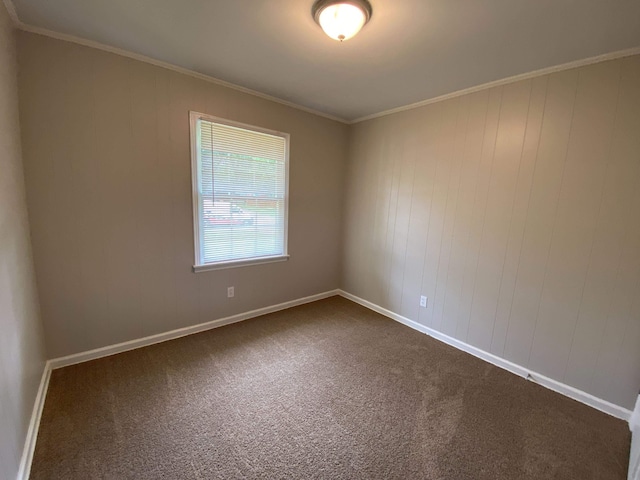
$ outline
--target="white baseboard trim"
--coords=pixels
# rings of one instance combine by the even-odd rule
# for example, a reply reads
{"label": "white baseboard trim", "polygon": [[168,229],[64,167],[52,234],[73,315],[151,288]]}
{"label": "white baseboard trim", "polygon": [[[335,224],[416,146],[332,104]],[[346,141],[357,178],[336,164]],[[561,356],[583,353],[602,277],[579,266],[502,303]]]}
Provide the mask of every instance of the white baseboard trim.
{"label": "white baseboard trim", "polygon": [[629,420],[630,429],[633,431],[637,431],[640,435],[640,394],[636,400],[635,408],[634,409]]}
{"label": "white baseboard trim", "polygon": [[56,369],[108,356],[194,334],[271,313],[334,296],[339,294],[339,290],[336,289],[274,305],[199,324],[128,341],[83,352],[49,360],[51,369]]}
{"label": "white baseboard trim", "polygon": [[46,361],[43,373],[34,405],[22,455],[17,480],[28,480],[29,476],[41,418],[52,370],[104,357],[190,335],[271,313],[334,296],[339,295],[340,291],[336,289],[274,305],[195,325],[92,350],[53,359]]}
{"label": "white baseboard trim", "polygon": [[[92,350],[50,360],[46,362],[34,405],[19,469],[17,480],[28,480],[41,418],[52,370],[124,352],[201,332],[297,306],[337,295],[346,298],[405,325],[516,374],[618,418],[629,421],[631,428],[640,426],[640,399],[632,416],[631,411],[549,378],[453,338],[342,290],[337,289],[318,294],[195,325]],[[635,477],[631,477],[632,473],[630,468],[629,480],[639,480],[640,469],[636,468]]]}
{"label": "white baseboard trim", "polygon": [[40,422],[42,414],[51,373],[50,361],[46,361],[36,397],[35,399],[31,417],[28,428],[18,473],[17,480],[28,480],[30,473]]}
{"label": "white baseboard trim", "polygon": [[620,419],[630,421],[632,411],[555,380],[473,346],[444,334],[359,297],[344,291],[340,290],[339,294],[344,297],[372,310],[443,342],[520,376],[535,382],[545,387]]}
{"label": "white baseboard trim", "polygon": [[630,458],[628,474],[628,480],[640,480],[640,394],[637,398],[634,410],[629,421],[630,429],[632,433],[632,440],[630,452]]}

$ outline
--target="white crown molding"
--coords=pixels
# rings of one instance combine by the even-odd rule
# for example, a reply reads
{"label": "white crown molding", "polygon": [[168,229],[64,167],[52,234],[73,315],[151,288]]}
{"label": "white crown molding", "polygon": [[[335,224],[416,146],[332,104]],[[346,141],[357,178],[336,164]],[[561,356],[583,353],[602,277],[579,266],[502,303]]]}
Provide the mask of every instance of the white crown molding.
{"label": "white crown molding", "polygon": [[640,54],[640,46],[599,55],[533,71],[501,79],[434,97],[410,104],[405,105],[349,120],[289,101],[191,70],[146,56],[79,37],[54,31],[26,24],[21,21],[11,0],[3,0],[14,24],[20,30],[97,49],[150,64],[235,90],[344,124],[351,125],[409,110],[491,88],[544,75],[629,56]]}
{"label": "white crown molding", "polygon": [[21,28],[24,24],[20,21],[13,3],[12,0],[3,0],[3,2],[10,18],[12,22],[16,28]]}
{"label": "white crown molding", "polygon": [[529,72],[505,78],[460,90],[417,102],[361,117],[349,122],[349,124],[354,124],[418,108],[435,103],[469,94],[499,86],[533,78],[558,72],[625,57],[640,54],[640,46],[570,62]]}
{"label": "white crown molding", "polygon": [[[100,50],[153,65],[234,90],[302,111],[334,121],[345,124],[349,124],[348,120],[329,114],[289,101],[235,84],[207,75],[162,61],[150,57],[75,36],[25,24],[18,19],[17,28],[23,31],[48,37]],[[6,3],[11,0],[5,0]]]}
{"label": "white crown molding", "polygon": [[444,334],[359,297],[344,291],[340,290],[339,294],[344,297],[376,312],[416,330],[426,334],[440,341],[492,364],[556,392],[615,417],[629,422],[632,412],[625,408],[550,378],[519,365]]}

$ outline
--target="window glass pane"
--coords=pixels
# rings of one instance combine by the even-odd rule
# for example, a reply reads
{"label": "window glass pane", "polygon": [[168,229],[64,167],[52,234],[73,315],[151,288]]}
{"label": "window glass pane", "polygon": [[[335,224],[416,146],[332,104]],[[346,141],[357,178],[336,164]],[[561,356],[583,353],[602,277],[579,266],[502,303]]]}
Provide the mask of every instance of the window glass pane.
{"label": "window glass pane", "polygon": [[197,202],[199,222],[200,264],[212,263],[272,256],[285,255],[286,209],[286,165],[287,137],[224,124],[200,118],[196,121],[197,135],[197,163],[198,195]]}

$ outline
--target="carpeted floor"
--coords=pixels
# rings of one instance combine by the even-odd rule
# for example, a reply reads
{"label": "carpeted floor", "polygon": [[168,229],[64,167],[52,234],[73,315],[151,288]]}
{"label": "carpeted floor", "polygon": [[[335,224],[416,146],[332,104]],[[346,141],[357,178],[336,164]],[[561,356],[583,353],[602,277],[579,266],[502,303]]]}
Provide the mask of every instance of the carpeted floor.
{"label": "carpeted floor", "polygon": [[503,479],[626,479],[630,437],[627,424],[486,363],[344,299],[335,297],[188,337],[54,371],[47,396],[32,467],[31,479]]}

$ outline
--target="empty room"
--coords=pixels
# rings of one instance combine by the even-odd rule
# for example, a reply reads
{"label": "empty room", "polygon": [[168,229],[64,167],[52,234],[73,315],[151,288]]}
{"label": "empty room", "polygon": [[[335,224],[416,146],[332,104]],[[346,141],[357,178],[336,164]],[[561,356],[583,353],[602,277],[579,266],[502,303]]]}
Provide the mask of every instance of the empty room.
{"label": "empty room", "polygon": [[1,0],[0,5],[0,480],[312,479],[485,480],[640,480],[640,1],[631,0]]}

